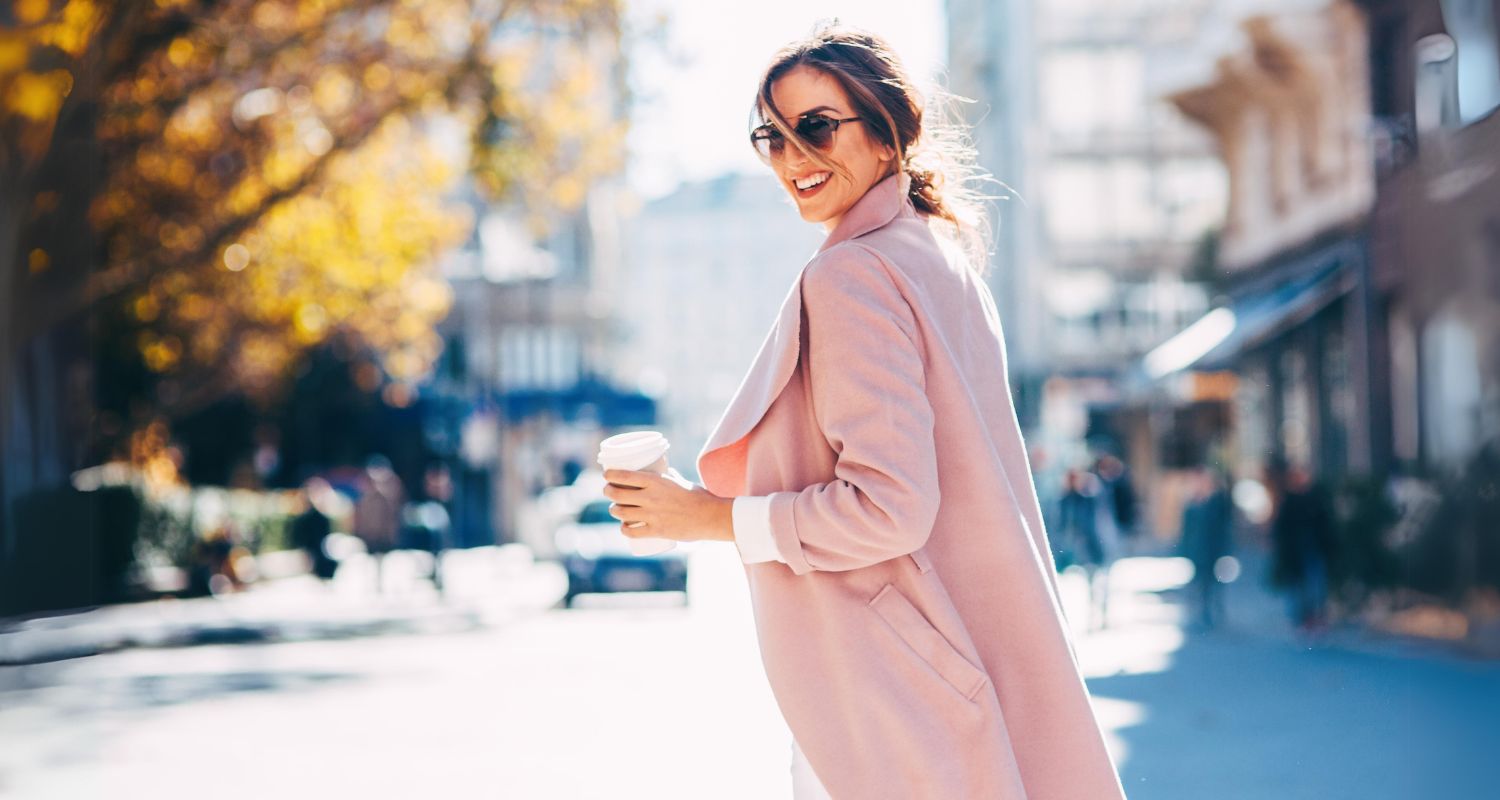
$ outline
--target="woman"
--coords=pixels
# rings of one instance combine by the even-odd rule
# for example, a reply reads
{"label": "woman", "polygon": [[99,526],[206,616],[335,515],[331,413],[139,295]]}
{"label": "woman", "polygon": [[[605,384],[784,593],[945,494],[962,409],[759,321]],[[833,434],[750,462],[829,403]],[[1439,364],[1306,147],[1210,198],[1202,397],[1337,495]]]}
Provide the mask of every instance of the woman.
{"label": "woman", "polygon": [[889,46],[870,34],[833,26],[780,51],[761,80],[753,140],[806,221],[823,224],[828,237],[796,279],[749,372],[697,459],[704,486],[687,488],[652,473],[608,470],[606,493],[626,535],[734,542],[746,566],[763,662],[776,700],[794,736],[794,786],[796,797],[1097,800],[1124,797],[1072,651],[1053,574],[1053,564],[1008,387],[1000,325],[990,293],[954,245],[976,230],[961,213],[962,187],[938,168],[947,145],[923,127],[922,103]]}

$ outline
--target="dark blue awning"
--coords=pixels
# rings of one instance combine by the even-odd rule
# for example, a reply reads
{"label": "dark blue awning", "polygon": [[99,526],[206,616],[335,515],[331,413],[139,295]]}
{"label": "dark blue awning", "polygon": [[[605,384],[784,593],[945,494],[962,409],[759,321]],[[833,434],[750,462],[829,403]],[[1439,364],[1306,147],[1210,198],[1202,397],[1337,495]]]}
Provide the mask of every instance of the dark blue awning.
{"label": "dark blue awning", "polygon": [[567,422],[577,421],[583,415],[590,415],[605,427],[617,427],[634,425],[651,425],[657,423],[657,402],[655,398],[641,393],[622,390],[602,381],[585,379],[573,385],[561,388],[514,389],[497,395],[496,399],[509,422],[518,422],[545,411],[551,412]]}
{"label": "dark blue awning", "polygon": [[1229,368],[1244,354],[1302,323],[1352,289],[1357,281],[1349,259],[1337,258],[1322,266],[1265,290],[1244,294],[1213,310],[1147,354],[1140,364],[1150,379],[1159,379],[1185,369],[1212,370]]}

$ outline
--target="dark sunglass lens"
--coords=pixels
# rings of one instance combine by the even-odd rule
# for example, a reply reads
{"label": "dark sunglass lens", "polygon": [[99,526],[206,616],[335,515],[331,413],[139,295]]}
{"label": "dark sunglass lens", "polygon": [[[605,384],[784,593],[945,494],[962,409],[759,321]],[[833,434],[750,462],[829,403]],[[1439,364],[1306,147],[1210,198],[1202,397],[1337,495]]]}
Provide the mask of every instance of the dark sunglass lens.
{"label": "dark sunglass lens", "polygon": [[769,157],[773,155],[781,153],[784,147],[784,138],[779,131],[772,130],[755,138],[755,144],[757,149],[764,156]]}
{"label": "dark sunglass lens", "polygon": [[798,124],[797,129],[798,135],[807,140],[809,144],[821,148],[827,147],[831,141],[834,129],[833,123],[825,117],[820,116],[804,117]]}

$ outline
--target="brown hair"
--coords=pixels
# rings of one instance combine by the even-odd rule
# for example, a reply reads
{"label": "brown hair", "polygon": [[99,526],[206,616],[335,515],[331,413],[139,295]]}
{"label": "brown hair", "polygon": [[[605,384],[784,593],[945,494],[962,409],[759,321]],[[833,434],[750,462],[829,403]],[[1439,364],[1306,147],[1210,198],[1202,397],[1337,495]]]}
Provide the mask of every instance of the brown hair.
{"label": "brown hair", "polygon": [[[945,100],[961,99],[934,89],[937,101],[927,106],[890,45],[873,33],[832,22],[820,23],[808,37],[784,46],[772,59],[761,78],[753,112],[760,122],[775,125],[790,146],[797,146],[817,165],[850,179],[848,171],[802,140],[772,103],[771,86],[799,65],[813,68],[837,81],[849,99],[866,132],[876,142],[890,147],[896,152],[896,162],[910,177],[909,196],[918,212],[946,222],[967,255],[972,268],[983,275],[988,260],[989,230],[983,202],[991,198],[966,184],[988,178],[976,167],[976,155],[964,124],[954,120]],[[924,125],[924,112],[940,119]]]}

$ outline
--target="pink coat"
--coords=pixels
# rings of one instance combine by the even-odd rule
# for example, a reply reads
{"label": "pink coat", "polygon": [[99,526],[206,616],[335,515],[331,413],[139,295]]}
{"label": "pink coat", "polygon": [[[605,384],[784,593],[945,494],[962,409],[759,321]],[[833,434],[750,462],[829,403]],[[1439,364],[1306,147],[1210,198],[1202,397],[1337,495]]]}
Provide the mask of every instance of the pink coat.
{"label": "pink coat", "polygon": [[705,488],[721,496],[769,495],[772,535],[785,560],[746,564],[762,658],[777,704],[809,762],[835,800],[1002,800],[1108,800],[1124,796],[1076,661],[1056,586],[1054,566],[1009,389],[1000,323],[988,288],[957,259],[949,259],[907,198],[908,179],[902,174],[879,181],[850,210],[795,280],[755,361],[697,459]]}

